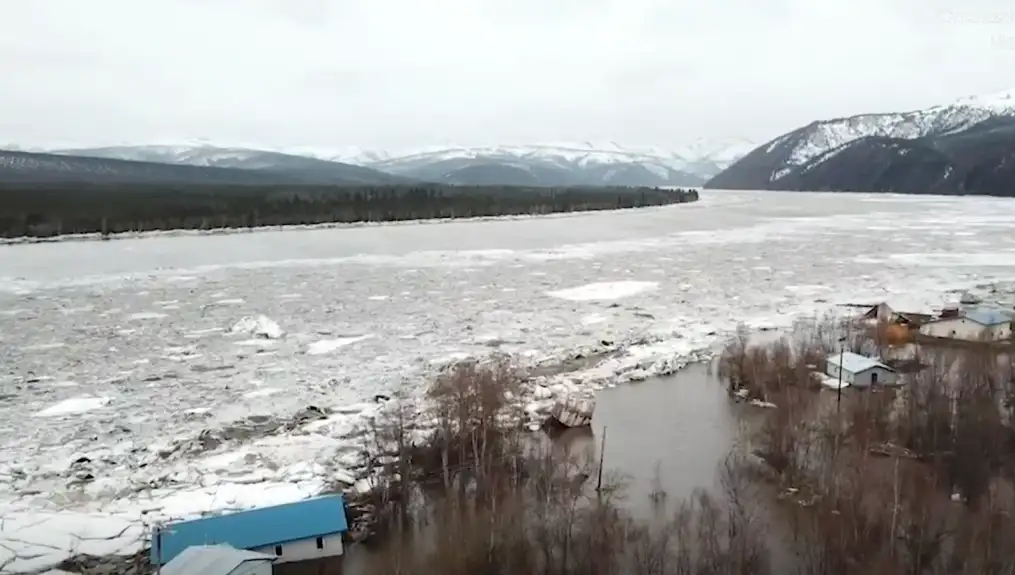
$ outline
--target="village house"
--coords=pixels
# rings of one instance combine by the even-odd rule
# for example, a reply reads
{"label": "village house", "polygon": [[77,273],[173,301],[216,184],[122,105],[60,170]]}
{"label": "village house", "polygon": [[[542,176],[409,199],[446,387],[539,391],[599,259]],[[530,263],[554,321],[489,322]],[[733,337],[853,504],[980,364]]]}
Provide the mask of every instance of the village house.
{"label": "village house", "polygon": [[160,569],[160,575],[272,575],[273,563],[277,560],[275,556],[250,551],[240,550],[225,545],[189,546]]}
{"label": "village house", "polygon": [[1009,340],[1012,336],[1012,329],[1013,313],[1006,310],[985,308],[972,308],[950,313],[943,313],[941,317],[926,323],[920,329],[920,334],[929,337],[954,339],[968,341],[993,342]]}
{"label": "village house", "polygon": [[826,360],[826,375],[831,379],[837,381],[841,377],[842,387],[868,387],[872,385],[891,385],[896,384],[898,379],[896,371],[878,360],[847,351],[829,356]]}
{"label": "village house", "polygon": [[156,529],[152,537],[151,558],[153,564],[165,565],[189,548],[196,546],[225,545],[238,549],[266,554],[275,558],[274,565],[287,564],[340,557],[343,553],[342,536],[348,529],[344,503],[342,495],[328,495],[291,503],[172,523]]}
{"label": "village house", "polygon": [[871,323],[879,323],[903,326],[910,329],[917,329],[924,323],[933,319],[933,315],[918,313],[897,311],[892,309],[887,303],[881,303],[869,307],[860,317],[861,319]]}

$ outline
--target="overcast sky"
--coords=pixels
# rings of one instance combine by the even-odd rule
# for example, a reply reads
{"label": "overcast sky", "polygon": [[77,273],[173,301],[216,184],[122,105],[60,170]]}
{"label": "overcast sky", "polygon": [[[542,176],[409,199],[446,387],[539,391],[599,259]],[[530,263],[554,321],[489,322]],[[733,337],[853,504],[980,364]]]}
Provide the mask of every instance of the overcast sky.
{"label": "overcast sky", "polygon": [[423,145],[608,140],[631,146],[652,145],[674,147],[697,140],[742,137],[761,142],[812,120],[862,112],[920,108],[966,95],[1015,88],[1015,3],[1005,0],[418,0],[9,0],[0,12],[0,142],[29,146],[144,143],[197,139],[268,146],[358,147],[396,149]]}

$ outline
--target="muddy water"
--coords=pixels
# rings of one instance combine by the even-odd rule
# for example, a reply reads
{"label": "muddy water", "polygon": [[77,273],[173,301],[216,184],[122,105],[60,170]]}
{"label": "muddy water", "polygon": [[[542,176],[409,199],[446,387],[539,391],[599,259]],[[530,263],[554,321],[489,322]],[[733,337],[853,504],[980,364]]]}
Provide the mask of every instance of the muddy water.
{"label": "muddy water", "polygon": [[640,513],[651,510],[650,494],[656,486],[665,490],[670,498],[686,498],[697,488],[718,489],[718,468],[733,444],[737,427],[737,405],[731,403],[722,386],[709,374],[706,364],[694,364],[673,375],[605,390],[598,393],[591,434],[564,434],[559,441],[567,442],[573,449],[598,448],[605,435],[604,468],[609,472],[618,473],[626,488],[626,504],[633,512]]}
{"label": "muddy water", "polygon": [[[722,386],[709,374],[706,364],[694,364],[673,375],[600,391],[597,396],[597,406],[591,430],[570,430],[554,437],[554,444],[578,454],[591,449],[596,458],[605,432],[604,466],[607,471],[606,477],[619,476],[626,486],[625,506],[638,516],[647,517],[654,510],[649,497],[657,484],[667,492],[669,502],[688,497],[698,488],[719,490],[719,467],[731,448],[736,434],[739,405],[731,403]],[[384,555],[384,549],[368,549],[362,545],[348,548],[343,567],[345,575],[370,575]]]}

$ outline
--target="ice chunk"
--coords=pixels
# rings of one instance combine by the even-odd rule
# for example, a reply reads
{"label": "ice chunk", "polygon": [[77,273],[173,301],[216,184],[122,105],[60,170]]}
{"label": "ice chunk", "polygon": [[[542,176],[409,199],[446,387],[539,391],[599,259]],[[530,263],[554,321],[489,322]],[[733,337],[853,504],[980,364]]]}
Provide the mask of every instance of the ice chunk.
{"label": "ice chunk", "polygon": [[276,394],[282,392],[283,390],[279,388],[273,388],[269,387],[267,388],[263,388],[252,391],[245,394],[245,398],[251,398],[264,397]]}
{"label": "ice chunk", "polygon": [[249,334],[258,337],[269,339],[278,339],[284,336],[284,332],[277,323],[264,315],[248,316],[244,317],[240,320],[231,328],[230,332],[234,334]]}
{"label": "ice chunk", "polygon": [[309,355],[320,355],[329,353],[337,350],[341,348],[373,337],[372,335],[362,335],[364,336],[346,337],[327,340],[323,340],[312,343],[308,348],[306,353]]}
{"label": "ice chunk", "polygon": [[129,316],[129,319],[134,320],[144,320],[161,319],[167,317],[167,314],[163,313],[155,312],[137,312],[139,313],[134,313]]}
{"label": "ice chunk", "polygon": [[581,286],[548,292],[549,296],[572,301],[590,301],[619,299],[636,295],[643,292],[656,289],[659,282],[625,280],[627,281],[601,282],[592,283]]}
{"label": "ice chunk", "polygon": [[111,402],[111,398],[105,397],[83,396],[79,396],[64,400],[36,413],[35,417],[57,417],[76,414],[98,409],[107,405]]}

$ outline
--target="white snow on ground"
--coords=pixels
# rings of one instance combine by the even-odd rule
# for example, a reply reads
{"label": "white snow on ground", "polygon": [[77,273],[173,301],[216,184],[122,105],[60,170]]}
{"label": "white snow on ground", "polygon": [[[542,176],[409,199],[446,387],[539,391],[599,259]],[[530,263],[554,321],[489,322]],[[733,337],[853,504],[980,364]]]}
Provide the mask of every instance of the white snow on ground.
{"label": "white snow on ground", "polygon": [[846,381],[841,381],[837,378],[832,377],[822,373],[817,373],[821,385],[827,388],[835,390],[841,386],[844,389],[850,387],[850,383]]}
{"label": "white snow on ground", "polygon": [[[134,527],[145,517],[181,517],[223,507],[241,508],[308,496],[332,481],[363,483],[357,436],[378,410],[373,397],[401,387],[417,394],[434,369],[459,358],[508,353],[525,367],[604,355],[575,371],[529,381],[520,398],[536,417],[558,397],[643,379],[681,367],[743,322],[760,327],[787,326],[793,318],[845,302],[888,300],[897,309],[918,311],[942,304],[973,284],[1015,279],[1015,234],[1009,234],[1015,202],[1003,199],[877,196],[789,193],[713,192],[695,205],[542,218],[211,236],[186,235],[108,242],[62,242],[0,249],[0,301],[0,309],[31,311],[0,315],[7,371],[0,378],[5,398],[0,407],[0,563],[14,553],[20,558],[0,573],[47,567],[99,540],[71,545],[60,529],[23,531],[56,515],[75,536],[106,529],[112,516]],[[47,418],[34,415],[81,396],[116,399],[105,408]],[[258,428],[313,405],[328,413],[289,430]],[[616,295],[621,282],[644,282],[655,287],[612,299],[545,297],[549,293]],[[158,321],[126,323],[125,319],[173,300],[181,308]],[[264,313],[286,328],[257,330]],[[375,294],[403,294],[380,305],[368,299]],[[243,304],[216,305],[223,298],[243,299]],[[66,315],[62,310],[89,307],[94,311]],[[372,334],[351,345],[347,334]],[[133,531],[125,548],[142,545]],[[11,517],[20,517],[23,526],[12,532]],[[308,353],[314,346],[331,349],[317,356]],[[229,333],[244,317],[248,327]],[[461,250],[463,236],[476,251]],[[235,345],[255,339],[258,347]]]}
{"label": "white snow on ground", "polygon": [[577,287],[547,292],[550,296],[573,301],[586,301],[611,300],[629,297],[658,288],[658,282],[642,281],[618,281],[614,282],[596,282]]}
{"label": "white snow on ground", "polygon": [[[103,397],[80,396],[67,399],[35,413],[35,417],[57,417],[78,414],[102,408],[111,402],[111,398]],[[72,385],[60,387],[74,387],[73,382]]]}

